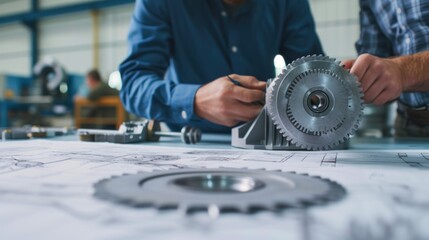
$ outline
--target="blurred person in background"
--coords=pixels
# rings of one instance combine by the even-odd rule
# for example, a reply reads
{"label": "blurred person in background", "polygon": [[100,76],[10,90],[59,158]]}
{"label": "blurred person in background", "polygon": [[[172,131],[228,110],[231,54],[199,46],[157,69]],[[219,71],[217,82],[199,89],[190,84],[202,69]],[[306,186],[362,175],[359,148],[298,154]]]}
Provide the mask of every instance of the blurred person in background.
{"label": "blurred person in background", "polygon": [[90,71],[89,71],[86,76],[86,83],[90,91],[89,92],[86,98],[90,100],[91,101],[95,101],[103,97],[110,96],[118,96],[119,94],[118,90],[111,88],[108,84],[103,81],[101,75],[98,70],[94,69]]}
{"label": "blurred person in background", "polygon": [[[86,78],[86,86],[89,91],[85,97],[81,96],[76,96],[74,100],[75,100],[75,104],[82,103],[87,105],[86,107],[82,107],[80,115],[89,118],[99,119],[110,118],[115,118],[117,113],[116,110],[111,107],[105,106],[106,105],[90,104],[86,103],[88,100],[93,102],[101,99],[105,97],[109,97],[118,96],[119,94],[118,90],[112,88],[107,84],[103,80],[98,70],[94,69],[87,73]],[[103,124],[95,123],[98,121],[94,121],[94,123],[88,124],[82,124],[82,128],[112,129],[116,128],[114,124]]]}
{"label": "blurred person in background", "polygon": [[82,92],[86,92],[82,95],[84,96],[77,95],[79,96],[75,96],[74,100],[77,101],[81,99],[87,99],[91,101],[96,101],[103,97],[112,96],[117,96],[119,95],[119,91],[110,87],[107,83],[104,82],[98,70],[94,69],[88,72],[85,79],[87,91],[80,91]]}

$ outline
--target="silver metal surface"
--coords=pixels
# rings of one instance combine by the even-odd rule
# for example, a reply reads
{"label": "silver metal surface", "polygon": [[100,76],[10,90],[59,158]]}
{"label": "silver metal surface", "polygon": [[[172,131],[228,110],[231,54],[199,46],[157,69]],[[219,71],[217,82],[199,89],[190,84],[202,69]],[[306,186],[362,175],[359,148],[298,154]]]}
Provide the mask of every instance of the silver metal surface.
{"label": "silver metal surface", "polygon": [[219,169],[184,169],[155,172],[146,172],[109,178],[95,184],[95,197],[135,207],[154,207],[160,209],[182,209],[189,213],[217,208],[219,212],[236,212],[249,213],[260,210],[278,211],[287,208],[303,207],[321,204],[341,199],[345,193],[345,189],[338,184],[327,179],[290,172],[223,168]]}
{"label": "silver metal surface", "polygon": [[50,57],[45,57],[36,64],[33,69],[35,75],[41,78],[42,84],[45,85],[46,89],[52,93],[53,93],[58,89],[60,85],[66,81],[66,77],[65,71],[63,68],[54,58]]}
{"label": "silver metal surface", "polygon": [[348,148],[348,140],[358,128],[363,111],[363,94],[356,77],[352,75],[333,59],[325,56],[308,56],[297,60],[288,65],[279,76],[274,79],[267,81],[266,106],[255,120],[232,129],[232,146],[241,148],[285,150],[304,149],[312,150],[343,149]]}
{"label": "silver metal surface", "polygon": [[153,135],[161,137],[163,136],[168,137],[180,137],[183,143],[190,144],[195,144],[201,141],[202,133],[200,129],[191,127],[189,126],[183,126],[180,132],[167,132],[155,131]]}
{"label": "silver metal surface", "polygon": [[306,149],[317,150],[330,149],[346,141],[357,129],[363,113],[363,95],[356,77],[352,75],[333,59],[325,56],[309,56],[297,60],[288,65],[279,76],[272,81],[267,91],[267,110],[277,128],[292,144]]}
{"label": "silver metal surface", "polygon": [[1,137],[2,141],[9,140],[22,140],[27,139],[48,138],[52,138],[61,136],[72,135],[76,132],[74,128],[65,127],[61,128],[51,127],[26,126],[22,127],[19,127],[0,129]]}
{"label": "silver metal surface", "polygon": [[164,136],[180,138],[184,144],[195,144],[201,141],[201,130],[193,127],[185,126],[181,129],[181,132],[164,132],[160,131],[160,126],[159,122],[150,120],[136,122],[132,121],[122,123],[118,130],[109,130],[87,129],[79,129],[78,132],[81,141],[100,142],[121,143],[121,144],[134,143],[153,141],[159,141],[160,137]]}

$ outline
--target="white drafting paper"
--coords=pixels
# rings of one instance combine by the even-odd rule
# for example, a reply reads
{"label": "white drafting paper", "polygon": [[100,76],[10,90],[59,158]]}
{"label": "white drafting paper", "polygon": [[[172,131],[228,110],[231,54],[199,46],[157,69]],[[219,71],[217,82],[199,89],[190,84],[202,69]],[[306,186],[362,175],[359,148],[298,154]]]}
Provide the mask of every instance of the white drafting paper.
{"label": "white drafting paper", "polygon": [[[0,239],[189,239],[342,239],[429,239],[429,151],[408,150],[307,152],[303,151],[265,151],[180,148],[134,145],[120,145],[100,143],[63,142],[39,140],[35,141],[0,142]],[[190,217],[176,211],[162,212],[152,209],[135,209],[96,199],[92,195],[94,182],[114,175],[181,167],[232,167],[292,171],[317,175],[337,181],[347,189],[347,197],[338,202],[305,210],[289,210],[276,214],[266,212],[252,215],[234,214],[222,215],[216,219],[211,219],[202,214]]]}

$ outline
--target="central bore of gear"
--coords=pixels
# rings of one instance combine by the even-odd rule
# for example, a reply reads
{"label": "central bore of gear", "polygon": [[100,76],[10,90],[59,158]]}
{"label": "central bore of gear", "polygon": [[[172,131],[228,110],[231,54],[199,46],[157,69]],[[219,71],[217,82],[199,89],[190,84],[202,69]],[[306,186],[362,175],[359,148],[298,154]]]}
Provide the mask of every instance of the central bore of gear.
{"label": "central bore of gear", "polygon": [[329,106],[329,99],[328,95],[324,92],[319,90],[317,90],[309,94],[307,99],[307,103],[308,107],[312,112],[317,113],[321,113],[327,110]]}
{"label": "central bore of gear", "polygon": [[186,189],[195,191],[212,192],[217,193],[221,192],[226,193],[244,193],[253,191],[258,190],[264,187],[266,185],[261,181],[252,177],[240,176],[226,175],[204,174],[206,175],[179,178],[173,181],[173,184]]}

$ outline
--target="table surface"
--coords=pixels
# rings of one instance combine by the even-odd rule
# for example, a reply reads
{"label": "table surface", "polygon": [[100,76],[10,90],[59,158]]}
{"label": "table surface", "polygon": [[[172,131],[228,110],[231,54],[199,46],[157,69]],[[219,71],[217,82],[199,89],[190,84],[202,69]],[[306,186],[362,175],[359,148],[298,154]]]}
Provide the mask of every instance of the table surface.
{"label": "table surface", "polygon": [[[413,149],[420,150],[429,149],[429,138],[375,138],[369,137],[367,138],[352,138],[350,141],[350,150],[375,150],[398,149]],[[190,145],[186,145],[180,142],[177,138],[171,137],[162,137],[160,142],[152,142],[136,143],[131,145],[141,145],[173,147],[181,147],[198,148],[235,149],[237,149],[231,146],[231,135],[225,134],[203,134],[201,143]],[[78,141],[78,137],[75,135],[67,135],[69,136],[56,137],[49,140],[56,141]]]}
{"label": "table surface", "polygon": [[[241,150],[230,147],[230,136],[205,134],[200,145],[186,145],[173,138],[164,137],[160,142],[125,145],[116,144],[77,142],[77,136],[67,136],[46,140],[8,141],[0,143],[0,226],[0,239],[203,239],[366,239],[429,239],[429,139],[392,139],[352,138],[349,150],[311,152],[307,151],[283,151]],[[342,185],[347,191],[346,198],[326,205],[306,208],[288,209],[278,212],[265,211],[255,214],[224,214],[214,218],[204,214],[189,216],[180,211],[161,211],[150,208],[133,208],[97,199],[93,195],[94,191],[93,184],[103,179],[124,174],[187,167],[198,168],[202,167],[213,168],[224,167],[292,171],[328,178]]]}

